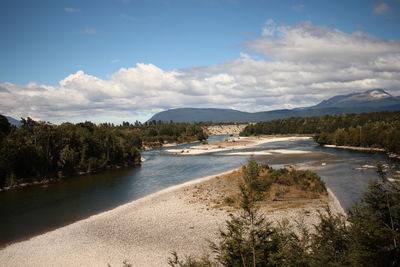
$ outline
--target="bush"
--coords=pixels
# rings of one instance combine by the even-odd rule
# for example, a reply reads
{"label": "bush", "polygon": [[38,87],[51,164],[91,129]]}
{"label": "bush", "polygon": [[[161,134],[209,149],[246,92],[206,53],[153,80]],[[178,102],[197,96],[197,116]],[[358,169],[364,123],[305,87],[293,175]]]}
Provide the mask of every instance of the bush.
{"label": "bush", "polygon": [[[310,234],[307,227],[301,222],[297,224],[297,231],[293,231],[288,222],[281,222],[278,227],[273,227],[263,216],[259,215],[254,205],[254,200],[249,192],[245,187],[241,186],[242,198],[241,204],[242,210],[238,216],[233,216],[227,221],[226,230],[219,230],[219,242],[209,245],[214,259],[207,255],[199,259],[188,256],[183,261],[179,260],[177,254],[173,252],[173,258],[169,260],[169,264],[174,267],[233,266],[362,266],[400,266],[400,251],[399,247],[400,233],[400,189],[398,185],[393,185],[386,182],[373,182],[358,204],[352,210],[347,218],[341,215],[335,215],[327,208],[319,214],[319,223],[315,225],[315,232]],[[310,172],[298,172],[298,177],[303,181],[318,180],[316,176]]]}
{"label": "bush", "polygon": [[323,182],[320,176],[319,176],[315,173],[311,171],[307,170],[293,170],[290,172],[290,176],[293,177],[294,183],[298,185],[301,190],[315,192],[321,193],[326,191],[326,187],[324,181]]}
{"label": "bush", "polygon": [[288,171],[288,170],[283,168],[281,169],[270,169],[268,173],[268,177],[273,181],[271,182],[276,182],[280,176],[287,173]]}
{"label": "bush", "polygon": [[283,185],[291,186],[292,185],[295,183],[293,177],[292,178],[291,174],[284,174],[282,175],[281,175],[276,178],[274,179],[276,179],[276,183]]}

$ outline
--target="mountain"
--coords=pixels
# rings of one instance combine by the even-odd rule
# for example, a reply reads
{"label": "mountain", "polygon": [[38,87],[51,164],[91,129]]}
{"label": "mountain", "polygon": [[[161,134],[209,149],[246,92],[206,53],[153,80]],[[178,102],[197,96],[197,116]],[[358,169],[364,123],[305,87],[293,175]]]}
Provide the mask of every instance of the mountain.
{"label": "mountain", "polygon": [[309,108],[314,108],[338,107],[362,107],[377,108],[389,106],[396,105],[400,104],[400,100],[398,97],[394,97],[382,89],[374,89],[370,90],[360,93],[354,93],[346,95],[339,95],[323,101],[317,105]]}
{"label": "mountain", "polygon": [[156,114],[148,121],[155,120],[168,121],[172,120],[175,122],[201,122],[210,121],[221,122],[244,121],[251,121],[253,118],[252,113],[249,113],[231,109],[200,108],[178,108],[167,110]]}
{"label": "mountain", "polygon": [[314,106],[292,109],[286,109],[252,113],[229,109],[201,108],[180,108],[167,110],[154,115],[149,121],[155,120],[181,122],[244,122],[265,121],[284,118],[295,117],[321,116],[325,115],[347,113],[355,113],[370,112],[384,110],[400,110],[400,97],[395,97],[386,92],[382,89],[374,89],[363,92],[344,95],[338,95],[323,101]]}
{"label": "mountain", "polygon": [[11,125],[13,125],[17,127],[18,127],[22,124],[21,123],[20,121],[8,116],[5,116]]}

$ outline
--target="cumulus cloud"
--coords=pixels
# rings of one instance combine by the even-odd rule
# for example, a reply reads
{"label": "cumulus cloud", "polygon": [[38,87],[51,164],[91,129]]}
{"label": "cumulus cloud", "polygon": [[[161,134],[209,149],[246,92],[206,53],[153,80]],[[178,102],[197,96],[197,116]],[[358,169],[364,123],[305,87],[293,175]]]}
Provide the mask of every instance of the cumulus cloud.
{"label": "cumulus cloud", "polygon": [[270,36],[274,35],[274,34],[276,30],[276,26],[277,26],[275,22],[271,19],[267,20],[262,30],[262,36]]}
{"label": "cumulus cloud", "polygon": [[5,92],[9,93],[8,89],[4,87],[0,86],[0,94],[1,92]]}
{"label": "cumulus cloud", "polygon": [[287,60],[311,62],[332,61],[336,61],[345,62],[349,59],[360,61],[368,61],[380,55],[391,54],[399,51],[399,41],[388,41],[360,32],[355,32],[350,34],[342,32],[336,29],[314,25],[309,22],[304,22],[293,26],[283,26],[279,27],[279,32],[283,38],[262,38],[248,42],[248,47],[253,51],[272,57],[277,60]]}
{"label": "cumulus cloud", "polygon": [[383,2],[384,3],[380,3],[374,6],[373,11],[374,14],[378,15],[382,15],[388,12],[389,10],[390,9],[388,4]]}
{"label": "cumulus cloud", "polygon": [[[104,79],[88,74],[81,70],[66,77],[54,86],[31,83],[24,85],[17,85],[9,83],[0,84],[0,113],[18,117],[24,116],[53,121],[60,121],[73,118],[111,117],[135,120],[135,116],[141,112],[149,114],[170,108],[185,107],[205,107],[232,108],[251,112],[313,105],[331,96],[382,87],[397,96],[400,89],[400,42],[381,39],[361,32],[347,33],[332,28],[317,26],[307,22],[289,26],[278,26],[272,21],[267,21],[268,32],[263,32],[262,36],[246,43],[248,51],[243,53],[236,59],[208,66],[166,71],[152,64],[138,63],[132,68],[122,68]],[[268,59],[254,58],[251,53],[259,53]]]}

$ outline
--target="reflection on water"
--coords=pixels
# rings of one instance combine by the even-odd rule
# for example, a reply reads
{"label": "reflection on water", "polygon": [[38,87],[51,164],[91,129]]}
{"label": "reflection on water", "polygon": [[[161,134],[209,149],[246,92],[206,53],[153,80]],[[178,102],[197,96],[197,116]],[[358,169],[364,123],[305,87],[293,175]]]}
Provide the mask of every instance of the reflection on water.
{"label": "reflection on water", "polygon": [[[46,186],[33,186],[20,190],[0,192],[0,244],[23,239],[33,235],[59,227],[126,203],[162,189],[200,177],[215,174],[239,167],[248,161],[249,156],[225,156],[221,153],[215,153],[193,156],[179,156],[163,153],[164,148],[141,152],[145,160],[140,167],[122,169],[104,172],[99,174],[68,178],[60,182],[53,183]],[[384,153],[369,153],[319,147],[311,140],[302,140],[268,143],[245,151],[272,149],[308,150],[313,153],[298,155],[292,155],[258,156],[254,158],[274,166],[282,166],[288,164],[305,164],[313,167],[337,196],[341,203],[348,208],[354,203],[367,186],[369,180],[377,178],[374,170],[357,171],[354,169],[368,163],[373,165],[378,161],[390,161]],[[227,138],[226,136],[213,136],[210,141],[216,141]],[[190,144],[177,147],[182,148],[194,145]],[[321,166],[323,161],[326,166]]]}

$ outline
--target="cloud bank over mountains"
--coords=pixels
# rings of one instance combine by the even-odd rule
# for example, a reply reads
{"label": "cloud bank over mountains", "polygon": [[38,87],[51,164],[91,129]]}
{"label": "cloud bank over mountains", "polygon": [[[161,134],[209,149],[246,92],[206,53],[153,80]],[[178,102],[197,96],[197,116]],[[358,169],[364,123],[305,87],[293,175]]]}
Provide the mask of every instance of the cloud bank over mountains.
{"label": "cloud bank over mountains", "polygon": [[260,38],[247,41],[245,45],[248,53],[241,53],[240,57],[214,65],[176,70],[164,70],[152,64],[138,63],[133,68],[123,68],[103,79],[87,74],[81,70],[64,78],[57,86],[52,86],[33,83],[22,85],[7,83],[0,84],[0,112],[14,117],[29,116],[38,119],[53,121],[60,121],[76,117],[84,119],[90,117],[112,116],[116,118],[129,118],[133,121],[139,112],[152,113],[171,108],[184,107],[204,107],[231,108],[252,112],[312,105],[334,95],[343,94],[375,88],[384,88],[396,96],[400,90],[400,40],[385,40],[360,32],[346,33],[333,28],[318,26],[305,22],[290,26],[278,26],[273,20],[268,20],[262,30]]}

